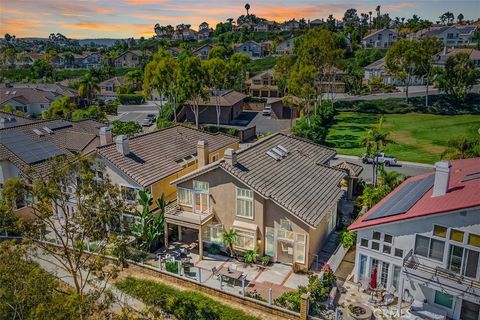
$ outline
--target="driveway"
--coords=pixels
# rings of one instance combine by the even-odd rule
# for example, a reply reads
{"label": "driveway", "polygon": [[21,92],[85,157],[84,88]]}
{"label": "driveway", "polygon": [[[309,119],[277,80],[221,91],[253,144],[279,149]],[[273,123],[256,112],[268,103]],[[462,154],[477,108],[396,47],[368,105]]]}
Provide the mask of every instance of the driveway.
{"label": "driveway", "polygon": [[[401,161],[395,166],[385,167],[386,172],[396,171],[404,175],[409,176],[413,176],[428,173],[434,171],[434,166],[432,165],[418,163],[406,162]],[[331,165],[334,165],[341,161],[347,161],[356,164],[360,165],[364,168],[360,176],[362,178],[367,182],[370,183],[372,182],[372,176],[373,170],[371,164],[363,164],[361,160],[358,157],[341,155],[337,155],[333,161],[332,159]]]}
{"label": "driveway", "polygon": [[294,125],[295,120],[291,121],[290,119],[275,119],[268,116],[264,116],[261,112],[249,111],[244,111],[241,117],[246,119],[250,119],[250,122],[245,126],[250,127],[255,125],[257,134],[261,135],[261,134],[281,132],[289,132],[291,127],[292,122]]}

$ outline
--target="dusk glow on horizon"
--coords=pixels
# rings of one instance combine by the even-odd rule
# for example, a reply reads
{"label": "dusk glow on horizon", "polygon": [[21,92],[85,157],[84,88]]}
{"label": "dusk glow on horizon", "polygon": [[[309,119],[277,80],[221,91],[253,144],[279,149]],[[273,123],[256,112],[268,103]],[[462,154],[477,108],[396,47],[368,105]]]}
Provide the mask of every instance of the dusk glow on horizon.
{"label": "dusk glow on horizon", "polygon": [[[47,37],[51,33],[59,32],[70,38],[108,38],[149,37],[154,35],[153,26],[157,23],[164,25],[170,24],[174,26],[181,23],[189,24],[196,30],[201,22],[206,21],[213,27],[219,22],[224,22],[228,18],[236,18],[245,12],[244,6],[247,1],[224,0],[212,0],[208,1],[190,0],[81,0],[74,1],[53,0],[0,0],[0,34],[10,33],[20,37]],[[264,0],[260,1],[248,1],[251,6],[250,12],[260,17],[281,22],[294,18],[298,19],[303,18],[307,19],[326,18],[330,13],[339,20],[347,9],[354,8],[361,12],[375,11],[376,5],[381,5],[381,13],[389,13],[391,18],[400,17],[408,18],[415,14],[435,22],[443,12],[450,11],[457,15],[461,12],[466,19],[477,19],[480,15],[480,1],[474,0],[446,1],[442,0],[402,1],[383,1],[357,0],[341,2],[330,0]]]}

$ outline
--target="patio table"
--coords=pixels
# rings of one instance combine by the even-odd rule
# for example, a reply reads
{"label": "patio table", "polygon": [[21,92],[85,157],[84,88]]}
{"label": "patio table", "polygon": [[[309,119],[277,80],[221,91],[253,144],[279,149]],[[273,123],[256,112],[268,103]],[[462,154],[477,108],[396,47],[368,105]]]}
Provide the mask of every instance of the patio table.
{"label": "patio table", "polygon": [[229,278],[233,280],[233,281],[237,281],[240,280],[243,275],[243,272],[226,268],[222,268],[216,273],[220,276]]}

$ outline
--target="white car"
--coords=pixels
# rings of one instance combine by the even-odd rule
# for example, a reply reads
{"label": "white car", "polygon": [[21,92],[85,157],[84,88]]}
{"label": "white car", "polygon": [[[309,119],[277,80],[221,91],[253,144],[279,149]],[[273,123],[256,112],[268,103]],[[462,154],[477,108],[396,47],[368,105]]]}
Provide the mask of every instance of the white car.
{"label": "white car", "polygon": [[151,118],[144,118],[141,123],[141,124],[143,127],[147,127],[151,126],[153,122]]}
{"label": "white car", "polygon": [[272,110],[270,105],[266,105],[263,110],[262,113],[262,114],[266,116],[270,116],[272,111]]}

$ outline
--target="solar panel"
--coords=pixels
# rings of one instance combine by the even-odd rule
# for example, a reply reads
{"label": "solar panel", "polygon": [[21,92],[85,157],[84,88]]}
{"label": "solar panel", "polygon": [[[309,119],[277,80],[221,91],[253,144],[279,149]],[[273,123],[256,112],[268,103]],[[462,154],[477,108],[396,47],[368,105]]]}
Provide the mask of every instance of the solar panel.
{"label": "solar panel", "polygon": [[70,127],[73,125],[69,122],[64,120],[58,120],[48,123],[46,127],[47,127],[52,130],[60,129],[68,127]]}
{"label": "solar panel", "polygon": [[434,185],[434,175],[431,175],[422,179],[409,182],[400,189],[384,203],[366,217],[365,221],[402,214],[408,211],[417,201],[421,199],[426,192]]}
{"label": "solar panel", "polygon": [[0,134],[0,142],[24,162],[28,164],[34,164],[51,158],[60,155],[64,154],[63,150],[59,148],[53,143],[49,141],[33,141],[32,139],[22,132],[4,132]]}

